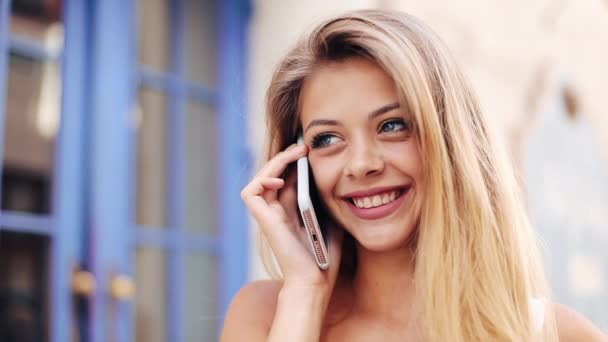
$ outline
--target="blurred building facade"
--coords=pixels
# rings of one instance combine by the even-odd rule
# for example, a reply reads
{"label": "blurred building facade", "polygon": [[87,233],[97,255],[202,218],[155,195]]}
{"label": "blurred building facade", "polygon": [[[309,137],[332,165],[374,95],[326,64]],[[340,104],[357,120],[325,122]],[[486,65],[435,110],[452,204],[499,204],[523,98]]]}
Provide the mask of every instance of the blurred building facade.
{"label": "blurred building facade", "polygon": [[444,39],[471,80],[485,109],[507,141],[528,188],[530,211],[546,246],[548,270],[558,299],[576,308],[604,329],[608,329],[608,211],[606,155],[608,140],[607,100],[602,91],[608,75],[608,6],[599,0],[579,1],[495,1],[469,0],[452,4],[438,1],[389,0],[283,1],[275,0],[89,0],[0,0],[0,145],[2,168],[0,228],[0,341],[214,341],[230,299],[247,280],[266,277],[256,255],[254,227],[238,195],[262,159],[264,142],[263,96],[276,63],[299,36],[330,15],[358,8],[390,8],[403,10],[424,19]]}

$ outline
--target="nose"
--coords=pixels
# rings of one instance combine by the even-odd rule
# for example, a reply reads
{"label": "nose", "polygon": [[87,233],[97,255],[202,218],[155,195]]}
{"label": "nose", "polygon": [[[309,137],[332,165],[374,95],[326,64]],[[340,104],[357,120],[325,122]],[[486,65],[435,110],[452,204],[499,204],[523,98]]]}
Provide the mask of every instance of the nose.
{"label": "nose", "polygon": [[374,142],[368,141],[361,141],[352,144],[350,147],[351,152],[349,156],[349,159],[345,166],[344,171],[345,175],[352,178],[362,178],[372,176],[380,173],[384,170],[385,164],[380,150]]}

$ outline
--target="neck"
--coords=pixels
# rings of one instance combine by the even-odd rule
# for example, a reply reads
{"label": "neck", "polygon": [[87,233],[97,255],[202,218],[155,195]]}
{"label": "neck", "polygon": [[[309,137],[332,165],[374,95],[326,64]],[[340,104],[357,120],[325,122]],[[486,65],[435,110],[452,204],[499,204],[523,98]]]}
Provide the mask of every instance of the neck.
{"label": "neck", "polygon": [[414,251],[410,248],[403,248],[388,252],[377,252],[369,251],[358,244],[357,249],[357,269],[353,283],[354,299],[354,308],[358,313],[375,317],[380,317],[401,323],[409,321],[415,290],[413,277],[414,273]]}

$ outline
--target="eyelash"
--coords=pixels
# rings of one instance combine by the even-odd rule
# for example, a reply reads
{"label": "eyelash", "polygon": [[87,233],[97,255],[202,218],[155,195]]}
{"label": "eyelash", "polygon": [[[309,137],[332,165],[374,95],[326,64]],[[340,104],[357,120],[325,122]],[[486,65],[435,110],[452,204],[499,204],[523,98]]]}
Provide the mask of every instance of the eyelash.
{"label": "eyelash", "polygon": [[[394,134],[404,132],[410,133],[412,128],[412,124],[409,120],[399,119],[390,119],[381,123],[377,133]],[[325,142],[322,140],[326,139],[337,138],[336,134],[330,133],[322,133],[313,137],[310,145],[312,149],[323,148],[329,146],[333,143],[330,142]],[[383,131],[387,124],[395,124],[402,125],[401,129],[392,130],[388,131]]]}
{"label": "eyelash", "polygon": [[[409,121],[402,119],[390,119],[385,121],[381,124],[379,129],[379,133],[394,133],[404,131],[409,131],[411,128],[411,124]],[[403,126],[403,128],[398,130],[384,131],[383,130],[384,127],[389,124],[393,124],[395,123],[399,124]]]}
{"label": "eyelash", "polygon": [[311,144],[311,148],[315,149],[320,148],[326,147],[330,145],[329,143],[325,143],[321,142],[324,138],[334,138],[337,136],[336,135],[329,133],[323,133],[313,137]]}

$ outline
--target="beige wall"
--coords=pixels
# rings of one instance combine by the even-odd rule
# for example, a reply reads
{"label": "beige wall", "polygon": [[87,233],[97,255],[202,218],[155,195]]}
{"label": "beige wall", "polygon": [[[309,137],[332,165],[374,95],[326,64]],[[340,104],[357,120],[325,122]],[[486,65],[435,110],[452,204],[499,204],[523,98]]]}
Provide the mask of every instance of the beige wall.
{"label": "beige wall", "polygon": [[[508,137],[521,137],[521,130],[530,125],[531,118],[543,110],[556,92],[566,84],[570,85],[579,96],[581,111],[598,125],[604,132],[608,132],[608,120],[604,112],[608,105],[608,99],[603,95],[608,73],[608,68],[605,64],[608,59],[608,5],[602,0],[567,1],[532,0],[498,1],[470,0],[455,2],[400,0],[386,1],[388,7],[406,11],[420,18],[433,28],[448,45],[472,82],[478,94],[483,107]],[[608,144],[608,135],[602,134],[603,141]]]}

